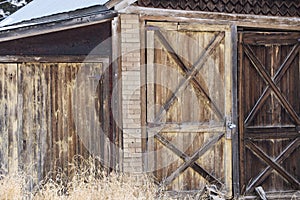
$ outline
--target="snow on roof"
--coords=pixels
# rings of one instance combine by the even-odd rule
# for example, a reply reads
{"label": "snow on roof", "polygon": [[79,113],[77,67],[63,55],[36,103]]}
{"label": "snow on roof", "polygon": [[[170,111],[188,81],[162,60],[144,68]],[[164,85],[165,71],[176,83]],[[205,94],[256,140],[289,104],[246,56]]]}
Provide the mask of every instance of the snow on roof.
{"label": "snow on roof", "polygon": [[103,5],[109,1],[107,0],[34,0],[16,12],[9,16],[7,18],[0,22],[0,27],[11,25],[25,21],[27,21],[56,14],[68,12],[77,10],[78,9],[87,8],[93,6],[99,5]]}

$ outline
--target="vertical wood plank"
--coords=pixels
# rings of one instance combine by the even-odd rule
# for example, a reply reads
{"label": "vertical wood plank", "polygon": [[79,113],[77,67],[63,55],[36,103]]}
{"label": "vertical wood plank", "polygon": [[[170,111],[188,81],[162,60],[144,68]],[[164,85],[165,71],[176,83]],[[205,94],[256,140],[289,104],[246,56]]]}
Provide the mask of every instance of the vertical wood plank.
{"label": "vertical wood plank", "polygon": [[[66,118],[67,128],[66,126],[67,131],[66,135],[67,139],[66,144],[67,142],[68,149],[67,156],[66,161],[67,159],[67,163],[71,163],[74,164],[73,160],[75,153],[75,148],[74,148],[76,140],[74,126],[73,124],[74,118],[72,110],[73,101],[72,96],[73,83],[72,78],[72,73],[77,66],[72,65],[70,66],[69,66],[66,72],[66,89],[65,93],[66,97],[66,106],[67,120]],[[68,171],[67,172],[69,176],[73,173],[70,167],[68,167]]]}
{"label": "vertical wood plank", "polygon": [[17,70],[17,64],[9,64],[7,67],[7,86],[6,84],[7,92],[7,110],[8,126],[7,125],[8,141],[9,148],[8,150],[9,154],[8,155],[9,162],[8,163],[9,169],[8,167],[9,173],[16,173],[18,170],[18,138],[17,111],[18,113],[17,107],[18,103],[17,86],[17,81],[18,77]]}
{"label": "vertical wood plank", "polygon": [[49,147],[47,146],[48,127],[47,122],[48,110],[47,99],[49,94],[48,93],[47,88],[48,90],[47,77],[47,67],[44,66],[41,70],[40,75],[40,102],[40,111],[41,121],[40,140],[41,146],[40,157],[40,173],[38,179],[41,180],[44,178],[46,173],[48,172],[47,167],[48,167],[47,162],[47,151]]}
{"label": "vertical wood plank", "polygon": [[[146,69],[147,97],[147,119],[146,117],[147,122],[152,122],[155,118],[155,84],[154,86],[155,80],[155,69],[154,62],[155,64],[154,55],[155,48],[154,43],[155,38],[154,33],[154,31],[147,31],[146,35],[147,39],[147,59],[146,63],[147,63]],[[147,134],[147,148],[146,146],[148,154],[147,163],[147,171],[151,172],[155,170],[155,155],[154,140],[153,134],[152,132]]]}
{"label": "vertical wood plank", "polygon": [[0,67],[0,115],[1,113],[0,120],[0,155],[1,162],[0,166],[3,170],[7,170],[9,173],[13,173],[17,172],[18,168],[18,135],[17,110],[18,112],[17,105],[17,64],[1,64]]}
{"label": "vertical wood plank", "polygon": [[147,173],[148,171],[149,173],[148,166],[147,143],[147,91],[147,59],[146,61],[147,55],[146,49],[147,47],[147,32],[145,28],[146,22],[143,20],[141,20],[139,25],[140,29],[140,37],[143,38],[140,43],[140,61],[141,71],[140,75],[141,85],[141,133],[141,145],[142,153],[143,171]]}
{"label": "vertical wood plank", "polygon": [[69,162],[68,155],[69,147],[68,143],[69,133],[69,128],[68,118],[71,118],[68,111],[68,103],[69,105],[68,98],[68,82],[69,84],[68,77],[68,71],[72,65],[67,63],[63,63],[62,65],[61,63],[62,83],[62,88],[61,86],[62,93],[61,97],[62,101],[62,146],[62,152],[63,164],[64,172],[68,177],[69,173],[69,165],[68,160]]}
{"label": "vertical wood plank", "polygon": [[8,170],[8,151],[9,147],[8,138],[8,132],[7,128],[8,124],[7,119],[7,113],[8,103],[6,86],[7,77],[6,75],[7,65],[3,64],[1,66],[1,108],[0,106],[1,112],[1,117],[0,115],[1,121],[0,119],[1,125],[1,150],[1,157],[2,163],[1,161],[1,166],[4,170]]}
{"label": "vertical wood plank", "polygon": [[[155,118],[158,112],[159,114],[160,106],[163,103],[161,98],[162,92],[162,88],[160,84],[159,86],[159,83],[163,83],[163,79],[162,81],[160,70],[159,70],[155,68],[154,71],[156,84],[155,85],[154,91],[155,93],[154,105],[155,111]],[[158,140],[155,140],[155,154],[156,172],[156,176],[160,181],[163,177],[163,171],[162,167],[163,165],[162,160],[163,160],[162,156],[164,156],[162,154],[158,154],[157,151],[161,150],[162,151],[163,146],[160,144]],[[162,53],[163,55],[163,53],[158,41],[157,41],[155,37],[154,41],[155,53],[154,51],[155,62],[153,63],[160,64],[162,64],[160,62],[163,58]]]}
{"label": "vertical wood plank", "polygon": [[239,158],[240,166],[240,183],[243,185],[240,185],[240,191],[242,194],[244,190],[245,192],[246,186],[242,184],[246,183],[245,182],[245,171],[244,160],[245,156],[244,147],[244,140],[242,139],[244,136],[244,109],[245,103],[244,98],[246,98],[244,88],[244,75],[245,71],[243,65],[244,61],[243,46],[243,33],[239,31],[238,38],[238,56],[239,60],[238,67],[239,65],[238,72],[239,75],[238,80],[238,86],[239,84],[238,92],[239,104],[238,108],[239,112],[239,140],[240,146],[239,150],[240,154]]}
{"label": "vertical wood plank", "polygon": [[231,28],[232,53],[232,122],[237,125],[236,129],[232,130],[232,194],[234,197],[238,197],[240,192],[240,187],[239,183],[240,179],[239,172],[240,167],[239,164],[239,131],[238,133],[239,127],[239,123],[238,118],[239,114],[238,107],[238,59],[237,61],[238,53],[238,36],[237,27],[234,23]]}
{"label": "vertical wood plank", "polygon": [[[233,64],[235,57],[234,53],[235,51],[234,47],[235,40],[234,42],[235,29],[233,25],[231,29],[226,31],[225,34],[225,92],[226,90],[225,97],[225,114],[226,118],[232,120],[233,115],[232,111],[233,105],[232,106],[233,100],[233,91],[234,87],[233,82],[233,71],[234,67]],[[224,156],[225,158],[225,182],[227,192],[227,196],[232,197],[232,142],[232,137],[233,131],[228,129],[229,133],[226,133],[225,144]],[[230,134],[229,138],[228,134]]]}
{"label": "vertical wood plank", "polygon": [[111,72],[108,66],[107,67],[107,68],[104,72],[103,70],[104,79],[103,92],[104,99],[103,103],[104,117],[105,117],[103,122],[102,122],[104,126],[104,132],[106,136],[105,143],[105,152],[107,162],[109,165],[110,166],[114,166],[114,161],[112,158],[111,149],[113,141],[111,130],[110,122],[111,112],[111,105],[110,94],[111,88],[110,84],[111,76],[110,78]]}
{"label": "vertical wood plank", "polygon": [[[21,156],[22,154],[22,164],[23,170],[31,176],[32,176],[32,168],[34,164],[32,161],[33,161],[34,151],[32,143],[32,138],[35,133],[31,133],[31,132],[30,128],[33,127],[33,121],[34,119],[32,115],[33,109],[33,92],[31,89],[33,84],[32,82],[33,76],[32,78],[33,73],[32,69],[27,67],[26,67],[25,63],[24,65],[20,66],[21,74],[23,80],[19,82],[19,87],[20,89],[22,84],[22,86],[21,93],[23,97],[22,106],[22,115],[23,113],[22,122],[22,137],[23,146]],[[31,179],[29,182],[29,188],[33,188],[33,183]]]}
{"label": "vertical wood plank", "polygon": [[6,141],[8,141],[7,136],[8,136],[6,132],[6,118],[5,114],[6,100],[4,91],[5,85],[5,79],[6,81],[5,74],[6,66],[5,64],[1,64],[0,67],[0,135],[0,157],[1,161],[0,165],[1,169],[7,169],[7,160],[8,154],[7,149],[8,151],[7,145],[8,145]]}

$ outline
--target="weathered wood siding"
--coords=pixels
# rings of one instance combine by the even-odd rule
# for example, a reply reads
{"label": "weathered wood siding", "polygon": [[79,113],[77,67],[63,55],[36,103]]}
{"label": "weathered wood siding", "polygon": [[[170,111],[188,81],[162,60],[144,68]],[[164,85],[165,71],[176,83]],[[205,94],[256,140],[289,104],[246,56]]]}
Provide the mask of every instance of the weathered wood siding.
{"label": "weathered wood siding", "polygon": [[7,169],[10,172],[15,172],[19,169],[26,171],[33,179],[32,184],[41,179],[51,171],[55,172],[62,171],[68,175],[71,171],[70,163],[80,164],[74,160],[74,155],[80,155],[87,159],[91,155],[97,156],[107,163],[113,163],[110,156],[110,137],[111,129],[109,101],[111,84],[110,83],[109,70],[105,71],[105,67],[108,63],[98,62],[93,63],[36,63],[0,64],[0,154],[1,168]]}

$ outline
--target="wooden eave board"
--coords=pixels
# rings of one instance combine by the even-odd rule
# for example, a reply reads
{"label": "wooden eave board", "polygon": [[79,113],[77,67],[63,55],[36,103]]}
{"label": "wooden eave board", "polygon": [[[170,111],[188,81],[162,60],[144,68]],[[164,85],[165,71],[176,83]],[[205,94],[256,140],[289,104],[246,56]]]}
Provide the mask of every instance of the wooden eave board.
{"label": "wooden eave board", "polygon": [[173,10],[167,9],[149,8],[134,6],[129,6],[117,12],[121,14],[136,14],[140,15],[142,19],[146,20],[155,21],[163,21],[190,22],[194,22],[210,24],[214,25],[217,24],[223,25],[234,24],[240,27],[267,28],[270,29],[293,30],[300,30],[300,18],[294,17],[286,17],[264,16],[254,15],[238,14],[216,13],[211,12],[195,11],[191,11]]}
{"label": "wooden eave board", "polygon": [[8,41],[33,36],[45,34],[53,32],[61,31],[76,28],[92,25],[102,23],[108,21],[110,21],[117,15],[116,12],[110,11],[109,12],[101,13],[96,14],[88,16],[83,16],[75,18],[53,22],[38,24],[29,25],[25,27],[14,27],[11,29],[0,31],[0,42]]}

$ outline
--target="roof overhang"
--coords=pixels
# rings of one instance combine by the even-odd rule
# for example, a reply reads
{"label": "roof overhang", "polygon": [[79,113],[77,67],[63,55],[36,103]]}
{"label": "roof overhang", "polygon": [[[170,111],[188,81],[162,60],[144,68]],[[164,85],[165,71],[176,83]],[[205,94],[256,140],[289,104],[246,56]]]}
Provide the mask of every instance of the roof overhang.
{"label": "roof overhang", "polygon": [[92,25],[110,21],[118,14],[114,10],[109,10],[103,6],[92,6],[94,7],[86,8],[66,13],[62,13],[53,15],[20,23],[9,26],[1,27],[0,30],[0,42],[3,42],[18,39],[49,33],[54,32],[77,28]]}
{"label": "roof overhang", "polygon": [[245,14],[241,14],[219,13],[215,12],[193,11],[179,10],[156,8],[151,8],[136,6],[128,6],[118,11],[119,14],[134,14],[139,15],[142,20],[151,21],[164,21],[186,23],[186,22],[193,23],[198,23],[216,25],[234,25],[238,27],[253,28],[275,30],[281,30],[300,31],[300,18],[296,17],[287,17],[269,16],[265,16]]}

